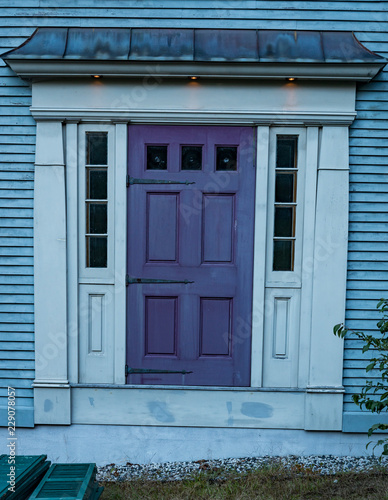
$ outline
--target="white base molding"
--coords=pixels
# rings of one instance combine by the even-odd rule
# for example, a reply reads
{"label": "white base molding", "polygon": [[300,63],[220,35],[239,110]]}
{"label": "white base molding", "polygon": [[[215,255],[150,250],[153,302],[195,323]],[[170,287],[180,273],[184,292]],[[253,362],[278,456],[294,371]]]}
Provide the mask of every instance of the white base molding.
{"label": "white base molding", "polygon": [[305,402],[305,430],[338,431],[342,430],[343,392],[307,392]]}
{"label": "white base molding", "polygon": [[60,425],[81,424],[107,425],[193,427],[248,428],[266,429],[273,428],[335,431],[342,429],[343,388],[309,388],[306,393],[300,389],[278,388],[280,389],[218,388],[151,386],[98,386],[90,384],[83,384],[73,387],[63,385],[51,386],[34,385],[35,423]]}
{"label": "white base molding", "polygon": [[61,387],[34,387],[34,402],[35,424],[68,425],[71,423],[70,403],[70,387],[63,386]]}

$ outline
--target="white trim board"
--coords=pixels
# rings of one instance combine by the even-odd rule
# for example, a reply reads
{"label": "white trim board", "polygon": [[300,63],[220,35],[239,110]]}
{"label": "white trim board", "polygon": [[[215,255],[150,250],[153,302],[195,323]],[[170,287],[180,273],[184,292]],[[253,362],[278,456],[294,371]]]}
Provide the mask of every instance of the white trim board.
{"label": "white trim board", "polygon": [[151,389],[133,388],[128,390],[91,388],[72,388],[72,422],[78,424],[93,424],[162,426],[167,425],[182,427],[232,427],[255,428],[290,428],[299,429],[304,428],[304,393],[296,392],[282,392],[280,398],[277,392],[219,391],[215,389],[211,391],[162,389],[155,387]]}

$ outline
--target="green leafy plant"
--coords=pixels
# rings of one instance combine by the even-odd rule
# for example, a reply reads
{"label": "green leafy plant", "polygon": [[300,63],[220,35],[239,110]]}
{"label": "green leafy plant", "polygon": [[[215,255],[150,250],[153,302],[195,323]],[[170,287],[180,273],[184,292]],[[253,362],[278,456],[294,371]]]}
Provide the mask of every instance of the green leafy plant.
{"label": "green leafy plant", "polygon": [[[344,324],[337,324],[333,330],[334,334],[342,338],[346,336],[351,337],[355,337],[364,342],[362,353],[372,350],[372,357],[366,368],[367,373],[373,370],[378,370],[379,376],[366,382],[360,393],[352,396],[354,403],[360,407],[377,414],[388,410],[388,304],[388,299],[381,299],[377,305],[377,309],[381,312],[382,317],[377,324],[380,334],[366,334],[363,332],[350,330],[346,328]],[[378,439],[373,448],[374,449],[379,446],[383,447],[381,455],[388,455],[388,438]],[[376,423],[369,428],[368,433],[369,438],[376,430],[384,431],[388,430],[388,424]],[[367,448],[371,443],[369,441]]]}

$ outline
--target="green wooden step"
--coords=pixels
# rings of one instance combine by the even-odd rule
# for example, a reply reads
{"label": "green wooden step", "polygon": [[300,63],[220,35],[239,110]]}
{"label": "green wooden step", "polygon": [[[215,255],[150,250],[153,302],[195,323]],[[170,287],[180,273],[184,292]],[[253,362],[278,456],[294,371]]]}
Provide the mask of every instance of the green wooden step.
{"label": "green wooden step", "polygon": [[57,500],[61,499],[72,500],[96,500],[101,495],[102,491],[95,479],[97,470],[95,464],[53,464],[47,472],[31,496],[29,500],[38,500],[42,499],[49,500]]}
{"label": "green wooden step", "polygon": [[[13,465],[11,457],[7,455],[0,455],[0,500],[24,500],[35,488],[48,469],[51,462],[46,461],[47,455],[31,456],[15,456],[15,462]],[[15,483],[14,492],[9,490],[10,484],[6,482],[11,478],[6,474],[10,474],[10,466],[15,466]]]}

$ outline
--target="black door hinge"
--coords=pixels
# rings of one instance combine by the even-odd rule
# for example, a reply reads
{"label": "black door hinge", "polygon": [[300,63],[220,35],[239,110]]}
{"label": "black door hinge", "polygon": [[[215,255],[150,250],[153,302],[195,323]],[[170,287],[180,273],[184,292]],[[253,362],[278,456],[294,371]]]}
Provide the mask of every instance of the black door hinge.
{"label": "black door hinge", "polygon": [[173,280],[163,279],[141,278],[137,278],[127,275],[126,276],[126,285],[139,284],[185,284],[185,285],[189,284],[194,283],[194,281],[190,281],[186,279],[184,280]]}
{"label": "black door hinge", "polygon": [[193,373],[192,371],[180,370],[174,370],[152,369],[144,369],[132,368],[127,365],[125,367],[125,376],[128,377],[128,375],[135,374],[180,374],[184,375],[188,374]]}
{"label": "black door hinge", "polygon": [[188,185],[195,184],[195,182],[193,181],[176,181],[166,180],[148,179],[144,179],[134,178],[128,175],[127,176],[127,188],[131,185],[138,184],[155,184],[174,185],[178,184],[183,185]]}

